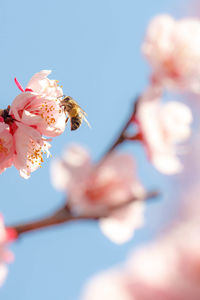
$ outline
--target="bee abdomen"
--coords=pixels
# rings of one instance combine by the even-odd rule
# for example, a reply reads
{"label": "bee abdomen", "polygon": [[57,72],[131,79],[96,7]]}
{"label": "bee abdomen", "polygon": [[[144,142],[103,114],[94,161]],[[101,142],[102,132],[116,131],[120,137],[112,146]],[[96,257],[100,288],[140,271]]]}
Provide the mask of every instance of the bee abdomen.
{"label": "bee abdomen", "polygon": [[71,130],[75,130],[79,128],[82,122],[82,119],[79,117],[72,117],[71,120]]}

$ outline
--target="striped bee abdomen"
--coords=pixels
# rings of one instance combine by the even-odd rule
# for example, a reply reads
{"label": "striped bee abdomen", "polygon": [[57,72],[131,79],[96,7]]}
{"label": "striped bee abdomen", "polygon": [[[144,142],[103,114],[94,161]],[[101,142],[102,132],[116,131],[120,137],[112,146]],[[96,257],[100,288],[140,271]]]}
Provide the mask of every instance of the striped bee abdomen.
{"label": "striped bee abdomen", "polygon": [[75,116],[77,117],[72,117],[71,120],[71,130],[75,130],[79,128],[82,122],[82,118],[79,116]]}

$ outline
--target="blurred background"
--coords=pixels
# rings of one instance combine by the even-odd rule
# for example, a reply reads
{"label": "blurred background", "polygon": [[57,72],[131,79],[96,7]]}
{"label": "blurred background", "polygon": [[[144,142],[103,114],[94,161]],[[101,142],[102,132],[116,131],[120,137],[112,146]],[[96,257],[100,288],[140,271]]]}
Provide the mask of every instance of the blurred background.
{"label": "blurred background", "polygon": [[[22,179],[14,168],[9,169],[0,176],[1,193],[0,208],[8,225],[32,220],[50,213],[64,201],[64,195],[54,190],[51,185],[49,173],[51,160],[62,153],[65,147],[72,143],[79,143],[88,149],[94,159],[98,160],[118,133],[129,115],[135,97],[148,85],[149,66],[142,56],[140,50],[146,28],[151,18],[158,14],[167,13],[175,17],[195,15],[190,0],[156,0],[152,1],[112,0],[74,0],[40,1],[28,2],[24,0],[14,1],[1,1],[0,8],[1,82],[1,108],[6,108],[19,93],[14,83],[14,76],[25,87],[32,75],[43,69],[52,69],[51,79],[57,79],[63,87],[64,94],[72,96],[88,114],[88,119],[92,126],[90,130],[85,123],[77,132],[70,132],[69,125],[63,135],[54,139],[52,143],[52,158],[45,162],[42,168],[32,174],[29,180]],[[146,224],[142,229],[138,230],[131,241],[121,246],[115,245],[102,235],[97,224],[88,222],[73,223],[25,235],[11,247],[15,255],[15,262],[9,266],[9,275],[6,282],[0,291],[0,298],[4,300],[16,299],[21,300],[45,299],[74,300],[79,299],[82,288],[89,277],[100,271],[122,262],[131,250],[148,241],[171,221],[176,214],[176,204],[170,194],[174,178],[161,175],[146,160],[143,149],[140,145],[127,144],[121,150],[134,154],[140,179],[146,188],[151,189],[158,188],[163,195],[157,200],[147,203],[146,212]]]}

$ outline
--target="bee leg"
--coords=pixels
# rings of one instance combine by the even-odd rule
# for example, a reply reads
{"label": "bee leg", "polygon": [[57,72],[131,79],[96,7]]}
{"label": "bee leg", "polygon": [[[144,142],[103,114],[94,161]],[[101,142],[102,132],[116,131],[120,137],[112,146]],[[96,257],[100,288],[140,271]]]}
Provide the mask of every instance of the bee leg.
{"label": "bee leg", "polygon": [[65,121],[65,125],[69,119],[69,117],[67,117]]}

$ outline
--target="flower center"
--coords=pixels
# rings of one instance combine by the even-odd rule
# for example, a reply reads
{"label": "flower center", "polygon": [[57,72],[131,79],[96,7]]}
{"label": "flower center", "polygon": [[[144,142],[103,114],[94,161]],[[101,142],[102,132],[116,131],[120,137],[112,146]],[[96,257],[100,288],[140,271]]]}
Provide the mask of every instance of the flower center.
{"label": "flower center", "polygon": [[43,150],[42,146],[38,145],[37,143],[32,140],[31,141],[29,145],[29,149],[27,157],[28,162],[27,167],[28,168],[35,165],[38,166],[38,164],[41,168],[41,164],[43,161]]}
{"label": "flower center", "polygon": [[29,102],[25,108],[27,110],[31,112],[32,114],[40,116],[49,126],[55,124],[57,119],[58,115],[62,113],[62,109],[60,107],[60,101],[57,99],[55,99],[50,101],[46,101],[41,103],[41,98],[36,98],[35,100],[34,96],[32,99],[31,97],[31,105]]}
{"label": "flower center", "polygon": [[[56,109],[55,111],[55,106],[51,104],[52,105],[48,105],[46,101],[45,103],[40,106],[39,108],[40,112],[39,114],[47,123],[49,125],[55,124],[56,120],[54,116]],[[60,108],[59,113],[61,113],[61,109]]]}
{"label": "flower center", "polygon": [[106,197],[111,191],[115,185],[115,182],[113,181],[109,181],[101,183],[100,184],[96,178],[91,178],[93,179],[90,179],[89,183],[85,190],[85,196],[92,202],[98,202],[100,199],[100,201]]}
{"label": "flower center", "polygon": [[166,59],[165,59],[163,63],[165,69],[168,76],[175,79],[179,78],[180,74],[180,73],[177,68],[176,65],[175,61],[171,58],[170,57]]}
{"label": "flower center", "polygon": [[5,146],[4,148],[4,141],[1,137],[0,142],[0,154],[3,154],[7,156],[8,154],[8,150]]}

